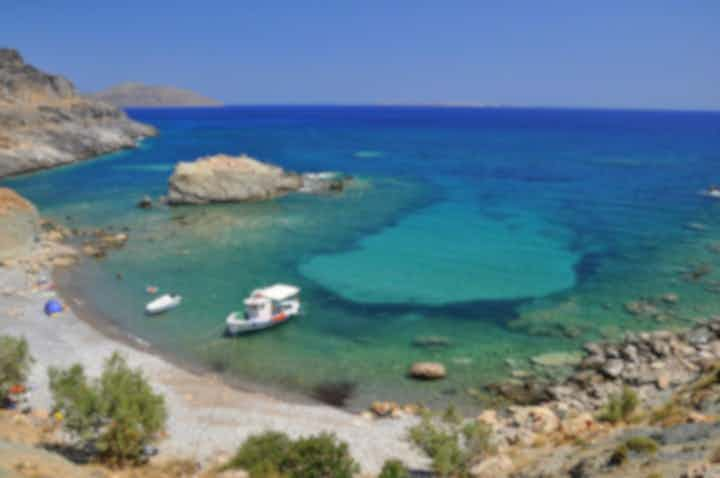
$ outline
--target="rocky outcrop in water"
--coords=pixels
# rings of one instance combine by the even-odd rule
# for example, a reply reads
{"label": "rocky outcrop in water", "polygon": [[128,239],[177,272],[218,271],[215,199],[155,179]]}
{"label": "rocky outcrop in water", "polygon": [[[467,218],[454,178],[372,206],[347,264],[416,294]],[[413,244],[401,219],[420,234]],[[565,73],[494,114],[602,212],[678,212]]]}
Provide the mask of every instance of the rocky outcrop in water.
{"label": "rocky outcrop in water", "polygon": [[32,249],[37,240],[40,229],[40,218],[34,205],[9,188],[0,188],[0,260],[27,255]]}
{"label": "rocky outcrop in water", "polygon": [[286,171],[279,167],[263,163],[245,155],[234,157],[220,154],[201,158],[193,162],[182,162],[177,165],[169,181],[168,203],[173,204],[202,204],[226,202],[258,201],[282,196],[291,192],[324,193],[342,190],[346,180],[333,173],[318,173],[298,174]]}
{"label": "rocky outcrop in water", "polygon": [[18,52],[12,49],[0,49],[0,177],[67,164],[117,150],[135,147],[139,139],[157,134],[153,127],[130,120],[122,111],[111,105],[79,95],[70,81],[63,77],[46,73],[26,63]]}

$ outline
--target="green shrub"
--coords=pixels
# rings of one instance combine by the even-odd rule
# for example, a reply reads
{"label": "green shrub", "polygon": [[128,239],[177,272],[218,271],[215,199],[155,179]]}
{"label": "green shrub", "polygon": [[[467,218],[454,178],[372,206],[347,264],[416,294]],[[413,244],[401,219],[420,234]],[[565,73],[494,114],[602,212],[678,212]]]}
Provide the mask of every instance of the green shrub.
{"label": "green shrub", "polygon": [[389,459],[391,460],[386,460],[380,473],[378,478],[409,478],[409,473],[404,465],[400,460],[394,459]]}
{"label": "green shrub", "polygon": [[140,370],[132,370],[118,353],[114,353],[105,363],[100,380],[89,381],[82,366],[77,364],[66,370],[61,370],[51,367],[48,372],[54,400],[54,409],[63,413],[63,428],[74,437],[81,448],[92,451],[100,461],[115,465],[136,464],[143,460],[143,450],[164,428],[167,416],[164,398],[160,395],[155,394]]}
{"label": "green shrub", "polygon": [[624,443],[627,449],[635,453],[652,454],[656,453],[659,447],[658,443],[653,439],[649,437],[641,436],[637,436],[629,439]]}
{"label": "green shrub", "polygon": [[652,411],[649,418],[650,423],[660,425],[666,427],[681,424],[686,422],[688,417],[688,410],[678,403],[672,400],[668,401],[668,402]]}
{"label": "green shrub", "polygon": [[301,438],[295,441],[284,459],[280,468],[281,472],[286,473],[292,478],[352,478],[355,473],[359,471],[359,467],[350,455],[347,444],[339,441],[333,434],[323,433],[316,436]]}
{"label": "green shrub", "polygon": [[325,433],[292,441],[285,433],[267,432],[262,434],[249,437],[239,449],[235,455],[223,468],[223,470],[241,468],[247,471],[252,478],[350,478],[359,471],[359,467],[350,455],[347,444],[339,441],[334,435]]}
{"label": "green shrub", "polygon": [[432,461],[433,471],[443,477],[454,477],[463,478],[469,476],[470,469],[475,462],[493,452],[491,444],[491,429],[488,425],[478,422],[464,423],[462,419],[453,408],[450,408],[440,417],[427,413],[422,417],[421,423],[411,428],[409,434],[410,441],[428,456]]}
{"label": "green shrub", "polygon": [[624,387],[622,393],[611,396],[608,402],[600,413],[599,420],[615,424],[621,421],[629,421],[637,408],[639,401],[638,397],[635,391],[628,387]]}
{"label": "green shrub", "polygon": [[24,338],[16,338],[8,336],[0,336],[0,405],[4,402],[11,387],[23,384],[26,380],[33,362],[27,342]]}
{"label": "green shrub", "polygon": [[274,473],[279,474],[279,470],[283,460],[288,453],[293,443],[286,434],[277,432],[266,432],[259,435],[252,436],[247,439],[238,450],[231,460],[222,469],[233,469],[240,468],[246,470],[250,474],[251,478],[264,478]]}

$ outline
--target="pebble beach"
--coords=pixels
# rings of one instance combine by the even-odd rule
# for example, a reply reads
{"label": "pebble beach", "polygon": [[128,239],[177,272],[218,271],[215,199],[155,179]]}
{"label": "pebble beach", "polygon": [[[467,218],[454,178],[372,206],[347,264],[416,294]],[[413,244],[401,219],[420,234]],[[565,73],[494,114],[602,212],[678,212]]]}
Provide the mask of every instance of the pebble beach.
{"label": "pebble beach", "polygon": [[48,298],[57,296],[52,285],[52,267],[45,261],[54,256],[68,256],[68,249],[56,244],[44,243],[36,247],[43,252],[25,260],[8,261],[0,270],[0,335],[22,336],[26,338],[35,361],[29,381],[31,406],[36,410],[48,410],[52,407],[47,375],[47,367],[65,367],[81,362],[90,376],[99,376],[103,360],[118,350],[132,367],[139,367],[157,391],[164,394],[170,415],[165,437],[158,445],[161,457],[193,457],[201,462],[213,462],[231,454],[248,435],[270,430],[283,431],[294,437],[327,431],[334,433],[349,444],[352,454],[361,465],[364,472],[376,473],[387,458],[399,458],[413,467],[426,464],[405,440],[407,426],[415,420],[411,417],[377,421],[327,406],[290,403],[261,394],[243,391],[229,386],[213,375],[192,373],[142,348],[142,344],[130,346],[132,339],[122,340],[108,336],[81,319],[72,311],[73,297],[59,297],[67,306],[62,313],[49,317],[43,313],[43,307]]}

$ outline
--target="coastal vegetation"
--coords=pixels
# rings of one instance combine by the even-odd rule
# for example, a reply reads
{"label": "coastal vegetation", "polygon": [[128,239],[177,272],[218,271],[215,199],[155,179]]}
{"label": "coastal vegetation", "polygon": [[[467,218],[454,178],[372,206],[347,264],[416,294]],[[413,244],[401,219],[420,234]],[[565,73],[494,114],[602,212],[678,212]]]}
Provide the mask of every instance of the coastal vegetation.
{"label": "coastal vegetation", "polygon": [[620,394],[611,395],[608,402],[601,411],[598,417],[601,421],[605,421],[615,425],[621,421],[629,422],[632,418],[639,404],[639,399],[636,392],[632,388],[625,386]]}
{"label": "coastal vegetation", "polygon": [[76,439],[78,448],[87,452],[102,462],[114,465],[139,464],[146,458],[146,448],[164,428],[167,416],[164,398],[155,393],[139,369],[132,370],[120,354],[115,353],[105,362],[102,376],[97,380],[89,380],[82,365],[76,364],[65,370],[50,367],[48,372],[55,410],[62,416],[63,428]]}
{"label": "coastal vegetation", "polygon": [[278,432],[265,432],[265,433],[249,437],[241,446],[231,460],[224,466],[222,470],[242,469],[248,472],[251,478],[350,478],[359,471],[359,467],[350,454],[346,443],[338,440],[334,435],[326,433],[292,440],[286,434]]}
{"label": "coastal vegetation", "polygon": [[406,468],[403,463],[399,460],[395,459],[385,460],[385,462],[378,477],[379,478],[409,478],[409,474]]}
{"label": "coastal vegetation", "polygon": [[33,360],[30,354],[27,341],[23,338],[18,338],[7,336],[0,336],[0,406],[6,400],[13,387],[20,386],[25,383]]}
{"label": "coastal vegetation", "polygon": [[458,413],[452,405],[443,413],[439,415],[428,412],[424,413],[419,424],[411,428],[409,432],[409,440],[431,459],[433,471],[442,477],[462,478],[469,477],[472,466],[492,453],[493,449],[491,442],[492,431],[487,424],[477,421],[466,422]]}

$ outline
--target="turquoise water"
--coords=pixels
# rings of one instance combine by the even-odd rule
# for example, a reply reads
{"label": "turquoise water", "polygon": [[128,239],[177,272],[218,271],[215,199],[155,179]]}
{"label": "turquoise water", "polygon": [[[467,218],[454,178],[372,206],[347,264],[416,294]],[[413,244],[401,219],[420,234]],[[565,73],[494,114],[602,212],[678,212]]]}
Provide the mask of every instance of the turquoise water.
{"label": "turquoise water", "polygon": [[[90,262],[72,274],[72,286],[109,319],[163,351],[223,373],[226,377],[289,394],[314,395],[323,384],[350,383],[355,387],[348,406],[361,407],[373,399],[469,404],[483,398],[482,385],[507,377],[512,370],[554,375],[562,371],[535,367],[528,359],[542,353],[577,350],[586,340],[616,336],[626,330],[682,326],[704,315],[717,312],[720,204],[696,194],[714,180],[720,158],[720,114],[702,113],[442,108],[240,107],[211,109],[131,110],[130,115],[159,127],[162,135],[145,141],[140,148],[72,166],[3,181],[34,200],[46,214],[73,227],[127,227],[130,233],[129,245],[100,262]],[[174,162],[220,152],[251,155],[296,171],[337,170],[355,176],[351,188],[336,196],[293,195],[263,203],[137,210],[135,203],[144,195],[163,196]],[[305,315],[287,325],[265,333],[229,340],[221,335],[224,319],[254,287],[281,281],[300,285]],[[184,295],[184,306],[162,317],[149,319],[142,314],[149,284]],[[447,364],[447,380],[420,384],[404,377],[410,364],[418,360],[436,360]],[[623,309],[627,300],[651,300],[659,310],[654,316],[632,316]],[[447,346],[418,347],[426,337],[442,337]],[[703,265],[711,273],[692,281],[687,272]],[[670,291],[680,295],[678,304],[667,304],[659,298]]]}

